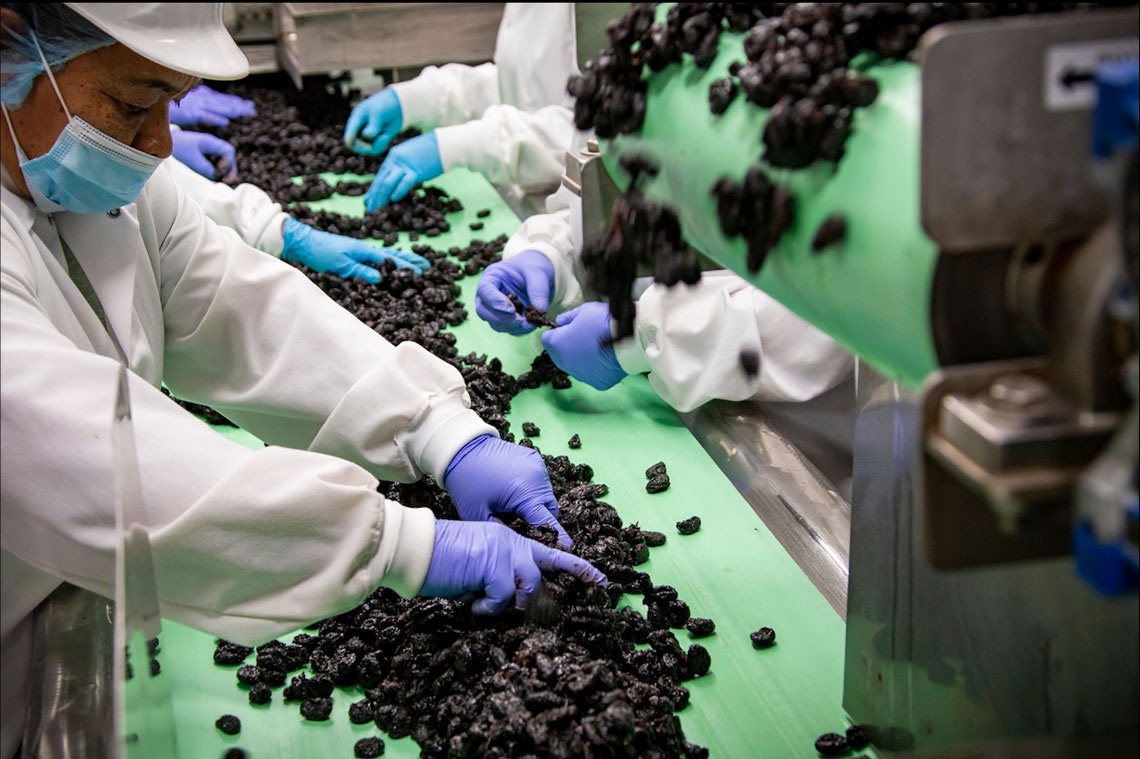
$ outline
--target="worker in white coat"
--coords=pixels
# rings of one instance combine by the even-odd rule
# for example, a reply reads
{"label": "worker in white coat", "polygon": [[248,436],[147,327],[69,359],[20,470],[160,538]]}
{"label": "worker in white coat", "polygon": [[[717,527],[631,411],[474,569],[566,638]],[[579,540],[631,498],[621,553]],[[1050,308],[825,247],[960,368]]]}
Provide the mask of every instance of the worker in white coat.
{"label": "worker in white coat", "polygon": [[498,331],[522,335],[536,328],[518,314],[507,296],[514,294],[525,304],[550,313],[559,326],[545,332],[540,340],[556,365],[575,378],[604,391],[631,374],[647,374],[651,386],[667,403],[683,413],[714,399],[801,402],[818,397],[852,376],[854,358],[831,339],[756,287],[729,271],[706,272],[695,286],[651,284],[637,299],[634,336],[612,343],[614,325],[607,303],[586,301],[579,245],[573,237],[568,190],[562,189],[548,200],[549,213],[528,218],[506,244],[501,262],[489,266],[481,276],[476,293],[476,313]]}
{"label": "worker in white coat", "polygon": [[[517,512],[533,524],[556,526],[557,505],[540,456],[504,442],[471,411],[463,382],[455,369],[411,342],[394,347],[330,300],[297,270],[243,244],[232,231],[216,226],[171,182],[153,171],[170,152],[168,104],[205,78],[224,79],[244,76],[248,64],[223,27],[221,4],[28,4],[3,5],[2,162],[0,197],[0,516],[0,647],[3,658],[1,756],[16,753],[26,704],[33,609],[62,582],[113,598],[117,538],[111,429],[121,363],[126,366],[141,489],[161,611],[164,617],[246,644],[260,643],[357,605],[381,584],[408,595],[475,596],[477,614],[528,604],[544,569],[564,569],[587,581],[604,583],[604,577],[579,558],[525,539],[490,519],[493,512]],[[377,494],[377,480],[409,481],[430,473],[447,488],[465,522],[437,521],[428,510],[406,508]],[[159,392],[163,380],[181,397],[212,405],[272,445],[257,451],[229,442]]]}
{"label": "worker in white coat", "polygon": [[406,127],[416,126],[426,133],[392,147],[364,199],[369,211],[403,198],[414,186],[456,166],[464,166],[484,175],[516,210],[523,207],[525,197],[543,199],[557,188],[574,133],[572,99],[567,92],[568,77],[577,72],[573,3],[507,3],[500,26],[493,61],[475,67],[459,64],[426,67],[415,79],[391,85],[363,101],[352,110],[344,134],[346,145],[358,152],[379,156],[394,136]]}

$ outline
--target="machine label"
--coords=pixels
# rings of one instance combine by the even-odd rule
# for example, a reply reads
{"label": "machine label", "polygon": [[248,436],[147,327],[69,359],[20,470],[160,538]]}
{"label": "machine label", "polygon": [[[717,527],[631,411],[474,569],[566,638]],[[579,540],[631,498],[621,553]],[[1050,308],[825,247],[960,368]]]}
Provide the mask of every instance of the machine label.
{"label": "machine label", "polygon": [[1056,45],[1047,49],[1045,65],[1045,105],[1048,110],[1090,109],[1095,103],[1096,97],[1095,73],[1100,65],[1116,61],[1140,58],[1140,38],[1126,38]]}

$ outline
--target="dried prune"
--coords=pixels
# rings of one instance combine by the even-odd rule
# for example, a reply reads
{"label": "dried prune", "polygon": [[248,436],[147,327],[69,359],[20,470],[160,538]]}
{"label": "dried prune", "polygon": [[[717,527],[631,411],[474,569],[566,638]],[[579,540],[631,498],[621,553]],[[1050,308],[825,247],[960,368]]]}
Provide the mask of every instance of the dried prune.
{"label": "dried prune", "polygon": [[707,637],[715,632],[715,624],[713,620],[706,618],[693,617],[688,620],[685,625],[691,636],[696,638]]}
{"label": "dried prune", "polygon": [[823,756],[829,757],[834,756],[838,756],[848,751],[848,744],[845,736],[835,733],[828,733],[818,737],[814,744],[817,752]]}
{"label": "dried prune", "polygon": [[240,732],[241,728],[241,723],[239,718],[229,713],[218,718],[215,723],[215,726],[224,733],[230,735],[234,735]]}
{"label": "dried prune", "polygon": [[666,465],[662,462],[658,462],[647,469],[645,473],[646,479],[652,479],[653,477],[666,474]]}
{"label": "dried prune", "polygon": [[522,427],[523,433],[529,437],[533,438],[539,436],[541,430],[536,425],[530,422],[523,422]]}
{"label": "dried prune", "polygon": [[268,685],[262,682],[256,682],[251,687],[248,695],[249,703],[257,705],[263,705],[271,702],[272,692]]}
{"label": "dried prune", "polygon": [[259,668],[253,665],[246,665],[238,668],[236,676],[239,682],[248,685],[252,685],[261,681],[261,672]]}
{"label": "dried prune", "polygon": [[385,751],[385,745],[382,739],[377,737],[366,737],[357,741],[354,746],[354,756],[360,759],[371,759],[382,756]]}
{"label": "dried prune", "polygon": [[375,716],[375,709],[368,699],[364,699],[351,704],[349,708],[349,718],[352,723],[357,724],[362,724],[372,722]]}
{"label": "dried prune", "polygon": [[664,533],[652,531],[648,531],[642,530],[641,536],[647,546],[656,547],[666,544],[667,538]]}
{"label": "dried prune", "polygon": [[469,224],[469,228],[473,231],[478,231],[484,229],[484,224],[481,222],[474,222]]}
{"label": "dried prune", "polygon": [[312,721],[323,721],[328,719],[331,714],[332,708],[332,700],[328,698],[309,698],[301,702],[300,713],[306,719]]}
{"label": "dried prune", "polygon": [[847,223],[845,217],[838,215],[831,215],[821,225],[813,238],[812,245],[812,250],[817,252],[845,239]]}
{"label": "dried prune", "polygon": [[716,79],[710,86],[709,95],[710,110],[713,114],[718,115],[723,114],[734,98],[736,94],[737,90],[736,84],[729,78]]}
{"label": "dried prune", "polygon": [[242,749],[238,747],[230,747],[224,755],[224,759],[246,759],[246,752]]}
{"label": "dried prune", "polygon": [[479,218],[485,218],[490,215],[491,211],[488,207],[477,211],[475,215]]}
{"label": "dried prune", "polygon": [[701,522],[699,516],[692,516],[692,517],[677,522],[676,527],[679,533],[683,535],[690,535],[700,530]]}
{"label": "dried prune", "polygon": [[750,639],[753,647],[759,649],[768,648],[774,645],[776,641],[776,635],[773,629],[767,627],[763,627],[750,634]]}
{"label": "dried prune", "polygon": [[660,474],[653,477],[647,482],[646,487],[647,492],[651,494],[659,493],[668,489],[670,485],[670,480],[667,474]]}
{"label": "dried prune", "polygon": [[689,646],[687,653],[687,661],[690,674],[694,677],[699,677],[705,675],[709,671],[711,664],[711,658],[707,650],[699,644],[693,644]]}
{"label": "dried prune", "polygon": [[223,665],[232,665],[241,664],[253,650],[253,648],[222,640],[218,643],[213,657],[216,664]]}
{"label": "dried prune", "polygon": [[581,448],[581,440],[579,434],[575,434],[568,440],[568,447],[572,449],[577,449]]}
{"label": "dried prune", "polygon": [[870,742],[870,738],[866,727],[862,725],[852,725],[847,728],[845,738],[850,749],[858,751],[866,747]]}

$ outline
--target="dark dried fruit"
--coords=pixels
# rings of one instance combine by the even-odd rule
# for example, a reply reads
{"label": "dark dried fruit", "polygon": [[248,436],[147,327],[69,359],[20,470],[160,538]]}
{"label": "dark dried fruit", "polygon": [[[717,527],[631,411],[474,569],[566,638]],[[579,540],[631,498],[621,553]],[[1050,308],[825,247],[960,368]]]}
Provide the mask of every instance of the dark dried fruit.
{"label": "dark dried fruit", "polygon": [[241,728],[241,724],[240,719],[233,715],[227,714],[218,718],[215,723],[215,726],[224,733],[230,735],[234,735],[240,732]]}
{"label": "dark dried fruit", "polygon": [[268,704],[271,700],[272,692],[268,685],[262,682],[257,682],[252,685],[249,692],[248,699],[251,704],[260,705]]}
{"label": "dark dried fruit", "polygon": [[251,686],[261,681],[261,672],[258,667],[251,665],[246,665],[239,668],[236,675],[239,682]]}
{"label": "dark dried fruit", "polygon": [[848,744],[845,736],[835,733],[827,733],[819,737],[815,742],[815,749],[820,754],[827,757],[838,756],[848,751]]}
{"label": "dark dried fruit", "polygon": [[229,748],[224,755],[224,759],[246,759],[246,752],[242,749],[238,747]]}
{"label": "dark dried fruit", "polygon": [[678,532],[683,535],[690,535],[700,530],[701,525],[701,519],[697,516],[693,516],[688,519],[677,522],[676,525]]}
{"label": "dark dried fruit", "polygon": [[536,425],[530,422],[524,422],[522,425],[522,429],[524,434],[531,438],[539,436],[541,430]]}
{"label": "dark dried fruit", "polygon": [[852,725],[847,728],[845,737],[849,748],[857,751],[866,747],[871,742],[866,728],[862,725]]}
{"label": "dark dried fruit", "polygon": [[718,115],[723,114],[734,98],[736,94],[737,90],[736,84],[729,78],[716,79],[710,86],[709,95],[710,110],[713,114]]}
{"label": "dark dried fruit", "polygon": [[581,440],[578,434],[574,434],[568,441],[568,447],[572,449],[577,449],[581,448]]}
{"label": "dark dried fruit", "polygon": [[663,462],[659,462],[646,469],[645,475],[647,479],[651,479],[656,476],[666,474],[666,466]]}
{"label": "dark dried fruit", "polygon": [[385,751],[385,745],[382,739],[375,737],[367,737],[357,741],[354,746],[354,756],[360,759],[371,759],[382,756]]}
{"label": "dark dried fruit", "polygon": [[812,244],[812,250],[818,252],[845,239],[847,223],[845,217],[838,215],[831,215],[821,225],[814,236]]}
{"label": "dark dried fruit", "polygon": [[328,698],[311,698],[303,701],[300,708],[300,713],[305,719],[313,721],[323,721],[328,719],[331,714],[332,708],[332,700]]}
{"label": "dark dried fruit", "polygon": [[760,361],[758,352],[750,349],[743,349],[739,355],[739,361],[743,372],[749,377],[754,377],[758,373]]}
{"label": "dark dried fruit", "polygon": [[691,636],[696,638],[707,637],[715,632],[715,624],[713,620],[706,618],[700,618],[694,617],[689,619],[685,625]]}
{"label": "dark dried fruit", "polygon": [[759,649],[769,648],[775,644],[776,640],[776,634],[772,628],[764,627],[750,634],[751,641],[754,648]]}
{"label": "dark dried fruit", "polygon": [[652,531],[646,531],[642,530],[641,536],[646,545],[653,547],[664,545],[667,539],[666,535],[663,533]]}
{"label": "dark dried fruit", "polygon": [[218,643],[213,657],[216,664],[223,665],[234,665],[241,664],[248,656],[253,651],[253,647],[247,647],[223,640]]}
{"label": "dark dried fruit", "polygon": [[693,644],[689,646],[687,653],[687,660],[690,674],[694,677],[699,677],[705,675],[709,671],[711,664],[711,658],[707,650],[699,644]]}
{"label": "dark dried fruit", "polygon": [[662,492],[670,487],[670,481],[668,475],[663,474],[653,476],[647,483],[646,486],[647,493],[654,494]]}
{"label": "dark dried fruit", "polygon": [[490,215],[491,211],[488,207],[477,211],[475,215],[479,218],[485,218]]}
{"label": "dark dried fruit", "polygon": [[365,699],[352,703],[349,708],[349,718],[352,723],[357,724],[362,724],[374,721],[375,709],[369,700]]}
{"label": "dark dried fruit", "polygon": [[484,229],[484,224],[481,222],[474,222],[469,224],[469,228],[473,231],[478,231]]}

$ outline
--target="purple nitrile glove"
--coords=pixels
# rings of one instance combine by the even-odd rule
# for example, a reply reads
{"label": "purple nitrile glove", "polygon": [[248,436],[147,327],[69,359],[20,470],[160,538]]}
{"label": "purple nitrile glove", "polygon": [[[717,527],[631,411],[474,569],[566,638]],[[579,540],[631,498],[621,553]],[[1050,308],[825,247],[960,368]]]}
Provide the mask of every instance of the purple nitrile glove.
{"label": "purple nitrile glove", "polygon": [[542,456],[535,450],[504,441],[491,433],[473,439],[457,452],[444,472],[443,483],[462,518],[468,521],[488,521],[494,514],[516,513],[533,526],[547,526],[557,530],[559,544],[572,545],[570,537],[557,520],[559,509]]}
{"label": "purple nitrile glove", "polygon": [[443,173],[437,137],[434,131],[400,143],[390,150],[365,196],[365,207],[370,213],[391,202],[401,200],[418,184],[438,176]]}
{"label": "purple nitrile glove", "polygon": [[497,331],[519,336],[533,331],[536,327],[516,311],[508,296],[512,294],[516,295],[524,306],[532,306],[540,311],[547,312],[553,294],[555,282],[554,268],[549,258],[539,251],[526,250],[514,257],[497,262],[487,267],[480,277],[475,296],[477,315],[486,321]]}
{"label": "purple nitrile glove", "polygon": [[397,267],[411,269],[420,275],[431,265],[428,260],[417,254],[378,246],[348,237],[314,229],[290,217],[286,219],[283,230],[284,244],[282,259],[301,263],[316,271],[332,273],[345,278],[362,278],[374,284],[382,280],[379,271],[369,264],[377,264],[387,260],[393,261]]}
{"label": "purple nitrile glove", "polygon": [[599,390],[606,390],[620,382],[627,374],[618,361],[610,340],[612,335],[610,310],[607,304],[599,302],[590,302],[561,314],[555,320],[559,327],[547,331],[541,338],[542,344],[557,366],[571,376],[586,383]]}
{"label": "purple nitrile glove", "polygon": [[569,572],[584,582],[606,586],[608,582],[605,576],[584,559],[569,553],[548,547],[515,533],[504,525],[492,522],[464,522],[449,520],[437,520],[433,552],[426,577],[418,595],[451,598],[466,597],[482,591],[484,595],[473,602],[472,609],[476,615],[491,615],[503,612],[512,601],[517,609],[525,609],[541,584],[541,571],[563,570]]}
{"label": "purple nitrile glove", "polygon": [[171,102],[169,108],[170,122],[180,126],[204,125],[209,126],[226,126],[232,118],[256,116],[256,108],[254,102],[243,98],[218,92],[205,85],[201,85],[193,89],[178,102]]}
{"label": "purple nitrile glove", "polygon": [[173,157],[208,179],[216,181],[221,178],[216,176],[214,167],[207,156],[211,155],[225,157],[230,168],[228,174],[236,173],[236,152],[233,146],[225,140],[206,133],[172,129]]}
{"label": "purple nitrile glove", "polygon": [[390,142],[403,128],[403,118],[402,107],[394,89],[385,88],[364,100],[352,109],[344,131],[344,144],[357,153],[376,156],[383,152]]}

